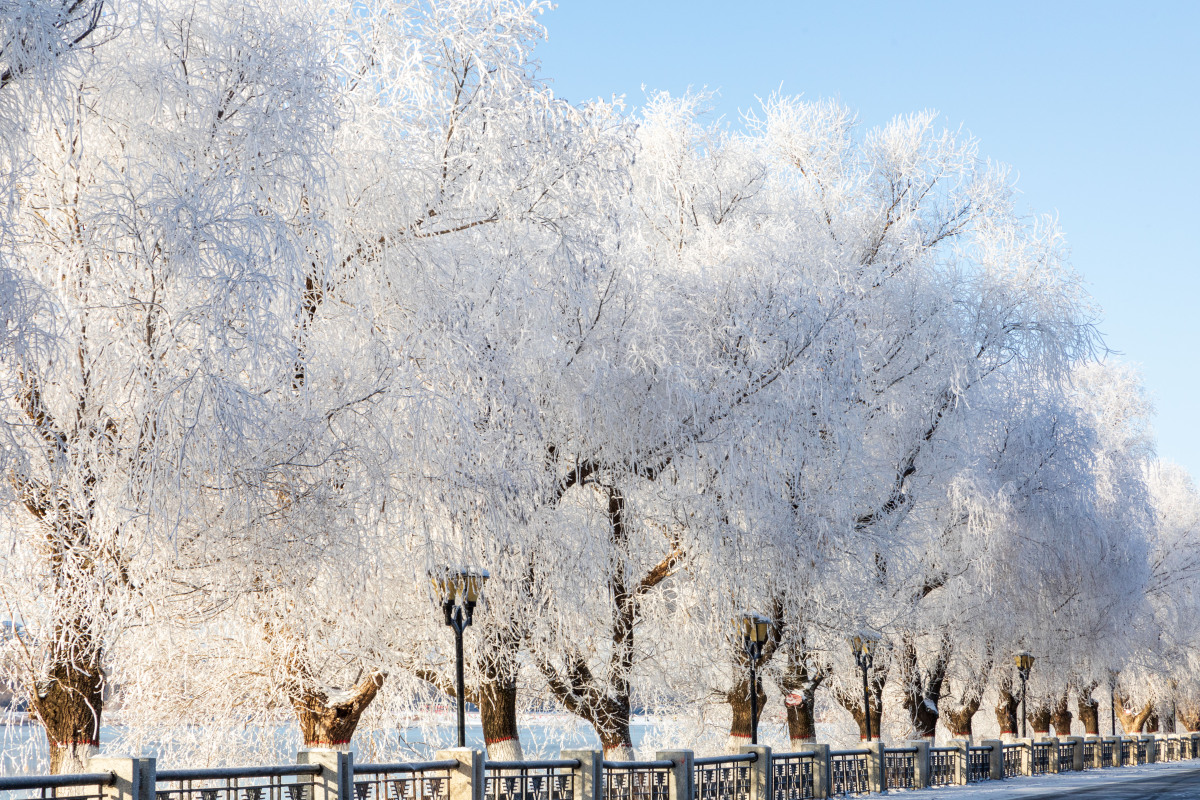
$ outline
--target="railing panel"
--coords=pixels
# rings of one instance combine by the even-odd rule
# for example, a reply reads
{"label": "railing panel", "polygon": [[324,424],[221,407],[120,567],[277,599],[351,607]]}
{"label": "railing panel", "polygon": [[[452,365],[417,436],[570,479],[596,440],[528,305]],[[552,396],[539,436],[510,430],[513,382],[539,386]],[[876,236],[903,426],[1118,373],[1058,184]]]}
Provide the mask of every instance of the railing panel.
{"label": "railing panel", "polygon": [[967,782],[971,783],[985,781],[990,779],[990,762],[992,747],[988,746],[969,746],[967,752]]}
{"label": "railing panel", "polygon": [[1095,763],[1097,742],[1093,741],[1085,741],[1083,745],[1083,767],[1085,771],[1093,768]]}
{"label": "railing panel", "polygon": [[771,763],[774,795],[773,800],[804,800],[815,797],[814,784],[814,765],[815,753],[800,753],[772,754]]}
{"label": "railing panel", "polygon": [[556,761],[502,762],[485,762],[484,800],[574,800],[576,796],[575,770],[579,765],[579,761],[562,760]]}
{"label": "railing panel", "polygon": [[671,761],[659,762],[620,762],[604,761],[603,766],[604,775],[603,786],[603,800],[669,800],[670,772],[674,765]]}
{"label": "railing panel", "polygon": [[702,758],[694,760],[694,783],[696,800],[750,800],[751,788],[751,769],[749,764],[757,759],[757,754],[748,754],[744,756],[720,758]]}
{"label": "railing panel", "polygon": [[866,794],[869,790],[868,762],[869,750],[849,750],[847,751],[831,751],[829,755],[829,763],[833,796],[838,796],[858,794]]}
{"label": "railing panel", "polygon": [[915,759],[917,752],[917,748],[895,748],[893,749],[885,749],[884,754],[886,785],[886,789],[910,789],[914,787],[915,781]]}
{"label": "railing panel", "polygon": [[1105,766],[1109,766],[1113,763],[1114,743],[1110,741],[1101,741],[1101,756],[1102,762]]}
{"label": "railing panel", "polygon": [[1123,739],[1120,742],[1121,766],[1130,766],[1136,754],[1136,750],[1131,741]]}
{"label": "railing panel", "polygon": [[1004,774],[1005,778],[1008,778],[1021,775],[1022,771],[1021,759],[1023,754],[1022,752],[1024,745],[1014,744],[1002,745]]}
{"label": "railing panel", "polygon": [[0,797],[4,800],[37,800],[68,797],[72,800],[100,800],[103,796],[103,788],[114,783],[114,775],[110,772],[97,773],[29,776],[10,776],[0,777]]}
{"label": "railing panel", "polygon": [[1147,742],[1140,739],[1136,741],[1136,748],[1137,764],[1141,765],[1147,763]]}
{"label": "railing panel", "polygon": [[280,765],[282,766],[170,770],[161,770],[156,773],[155,800],[313,800],[313,782],[320,769],[318,765]]}
{"label": "railing panel", "polygon": [[1049,774],[1050,754],[1050,750],[1052,743],[1043,742],[1039,743],[1034,742],[1031,747],[1031,754],[1030,759],[1031,767],[1030,771],[1033,776]]}
{"label": "railing panel", "polygon": [[932,747],[929,751],[929,786],[945,786],[955,784],[955,760],[959,751],[953,747]]}
{"label": "railing panel", "polygon": [[[449,800],[451,772],[459,766],[456,761],[402,764],[355,765],[353,778],[354,800]],[[285,800],[311,800],[311,798],[289,798]]]}

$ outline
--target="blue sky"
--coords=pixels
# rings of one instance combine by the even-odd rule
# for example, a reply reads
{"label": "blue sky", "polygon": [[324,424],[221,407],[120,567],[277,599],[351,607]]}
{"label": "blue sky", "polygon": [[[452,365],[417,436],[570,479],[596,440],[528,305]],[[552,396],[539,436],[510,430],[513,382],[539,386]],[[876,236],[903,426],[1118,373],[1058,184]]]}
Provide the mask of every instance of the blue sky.
{"label": "blue sky", "polygon": [[1179,462],[1200,479],[1200,373],[1200,152],[1200,3],[936,2],[682,2],[678,0],[564,0],[543,18],[550,35],[537,54],[557,94],[572,101],[623,94],[630,105],[640,105],[648,89],[681,93],[689,87],[718,90],[714,112],[732,120],[776,89],[810,98],[832,97],[857,110],[863,125],[881,124],[896,114],[934,108],[948,126],[962,127],[980,140],[982,155],[1014,166],[1026,211],[1056,214],[1070,244],[1073,263],[1104,312],[1100,327],[1110,348],[1140,369],[1158,412],[1155,421],[1160,456]]}

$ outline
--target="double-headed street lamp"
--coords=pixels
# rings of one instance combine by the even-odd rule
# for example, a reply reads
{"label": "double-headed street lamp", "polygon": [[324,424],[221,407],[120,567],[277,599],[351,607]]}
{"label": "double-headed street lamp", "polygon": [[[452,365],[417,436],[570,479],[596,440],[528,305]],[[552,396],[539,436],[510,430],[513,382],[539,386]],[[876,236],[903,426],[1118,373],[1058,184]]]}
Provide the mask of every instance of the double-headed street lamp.
{"label": "double-headed street lamp", "polygon": [[456,681],[457,703],[458,748],[465,747],[465,701],[463,635],[464,630],[472,624],[474,611],[489,573],[485,570],[447,568],[430,576],[441,600],[446,624],[454,629],[456,649]]}
{"label": "double-headed street lamp", "polygon": [[1022,651],[1014,656],[1014,662],[1017,668],[1018,674],[1021,680],[1022,689],[1021,700],[1021,724],[1022,738],[1026,738],[1027,705],[1026,701],[1027,689],[1027,681],[1032,667],[1035,660],[1034,656],[1026,651]]}
{"label": "double-headed street lamp", "polygon": [[741,643],[749,665],[749,675],[751,714],[751,744],[757,745],[758,709],[756,666],[762,655],[762,651],[770,635],[770,620],[760,614],[744,614],[734,619],[735,629],[741,638]]}
{"label": "double-headed street lamp", "polygon": [[866,737],[869,742],[873,738],[872,734],[870,714],[870,702],[868,682],[868,673],[873,663],[873,656],[878,642],[877,638],[871,636],[857,635],[849,639],[856,663],[862,672],[864,699],[864,714]]}

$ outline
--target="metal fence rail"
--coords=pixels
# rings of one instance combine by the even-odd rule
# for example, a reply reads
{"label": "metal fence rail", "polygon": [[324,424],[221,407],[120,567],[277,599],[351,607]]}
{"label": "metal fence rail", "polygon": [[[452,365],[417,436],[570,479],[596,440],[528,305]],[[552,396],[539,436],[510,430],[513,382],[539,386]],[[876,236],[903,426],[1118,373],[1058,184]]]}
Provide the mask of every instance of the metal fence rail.
{"label": "metal fence rail", "polygon": [[[6,800],[22,800],[38,798],[52,798],[59,797],[59,789],[71,789],[66,795],[75,800],[97,800],[102,797],[103,787],[112,785],[115,781],[115,775],[110,772],[30,776],[0,776],[0,792]],[[79,790],[89,788],[95,791],[89,792]],[[28,793],[15,797],[12,793]]]}
{"label": "metal fence rail", "polygon": [[886,789],[913,789],[916,780],[915,769],[915,760],[918,750],[914,748],[885,748],[884,753]]}
{"label": "metal fence rail", "polygon": [[1043,775],[1049,773],[1050,757],[1050,749],[1053,743],[1045,742],[1036,742],[1031,745],[1030,761],[1030,775]]}
{"label": "metal fence rail", "polygon": [[1110,741],[1101,741],[1101,754],[1102,764],[1105,766],[1109,766],[1113,763],[1114,743]]}
{"label": "metal fence rail", "polygon": [[1075,742],[1059,742],[1058,747],[1058,768],[1060,772],[1073,769],[1075,746]]}
{"label": "metal fence rail", "polygon": [[991,779],[990,764],[992,745],[967,746],[967,782],[971,783],[985,781]]}
{"label": "metal fence rail", "polygon": [[1136,742],[1136,748],[1137,764],[1141,765],[1147,763],[1147,741],[1139,739]]}
{"label": "metal fence rail", "polygon": [[670,760],[635,762],[605,761],[603,763],[603,800],[669,800],[670,770],[676,765]]}
{"label": "metal fence rail", "polygon": [[1004,744],[1002,748],[1003,765],[1005,778],[1017,776],[1022,773],[1022,767],[1021,763],[1024,745],[1016,744]]}
{"label": "metal fence rail", "polygon": [[871,751],[866,749],[829,751],[829,765],[831,780],[832,795],[837,796],[856,794],[863,794],[869,791],[868,757]]}
{"label": "metal fence rail", "polygon": [[1124,739],[1120,739],[1120,754],[1122,766],[1130,766],[1136,751],[1131,741]]}
{"label": "metal fence rail", "polygon": [[355,765],[353,777],[354,800],[449,800],[450,773],[460,765],[457,760],[441,760],[443,761]]}
{"label": "metal fence rail", "polygon": [[749,764],[758,760],[757,752],[734,756],[695,758],[693,768],[695,792],[694,800],[749,800],[751,793],[751,777]]}
{"label": "metal fence rail", "polygon": [[1095,741],[1085,740],[1083,747],[1083,769],[1088,770],[1094,768],[1097,744]]}
{"label": "metal fence rail", "polygon": [[955,784],[955,763],[959,750],[953,747],[930,747],[929,752],[929,786],[945,786]]}
{"label": "metal fence rail", "polygon": [[[196,769],[160,770],[156,772],[155,797],[159,800],[313,800],[313,778],[322,771],[320,765],[290,765]],[[176,784],[164,788],[161,784]]]}
{"label": "metal fence rail", "polygon": [[485,762],[485,777],[484,800],[575,800],[575,770],[579,768],[580,762],[574,759],[540,760],[504,762],[500,761]]}
{"label": "metal fence rail", "polygon": [[814,766],[815,752],[797,752],[793,753],[772,754],[771,764],[773,783],[773,800],[806,800],[815,796],[814,785]]}

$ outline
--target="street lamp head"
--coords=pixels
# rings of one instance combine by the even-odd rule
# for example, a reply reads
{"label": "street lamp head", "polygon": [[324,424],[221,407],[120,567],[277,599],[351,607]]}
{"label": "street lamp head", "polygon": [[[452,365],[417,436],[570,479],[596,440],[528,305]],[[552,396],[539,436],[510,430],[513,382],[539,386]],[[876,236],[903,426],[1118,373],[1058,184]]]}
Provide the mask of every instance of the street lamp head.
{"label": "street lamp head", "polygon": [[472,608],[478,601],[485,583],[490,576],[486,570],[471,568],[455,568],[447,567],[430,573],[430,578],[443,605],[449,606],[458,605]]}
{"label": "street lamp head", "polygon": [[1023,680],[1027,680],[1032,667],[1035,661],[1035,657],[1027,651],[1023,651],[1014,655],[1014,662],[1020,675]]}
{"label": "street lamp head", "polygon": [[864,667],[869,669],[873,661],[873,656],[879,642],[878,637],[867,634],[857,634],[849,638],[849,642],[856,662],[860,667]]}

